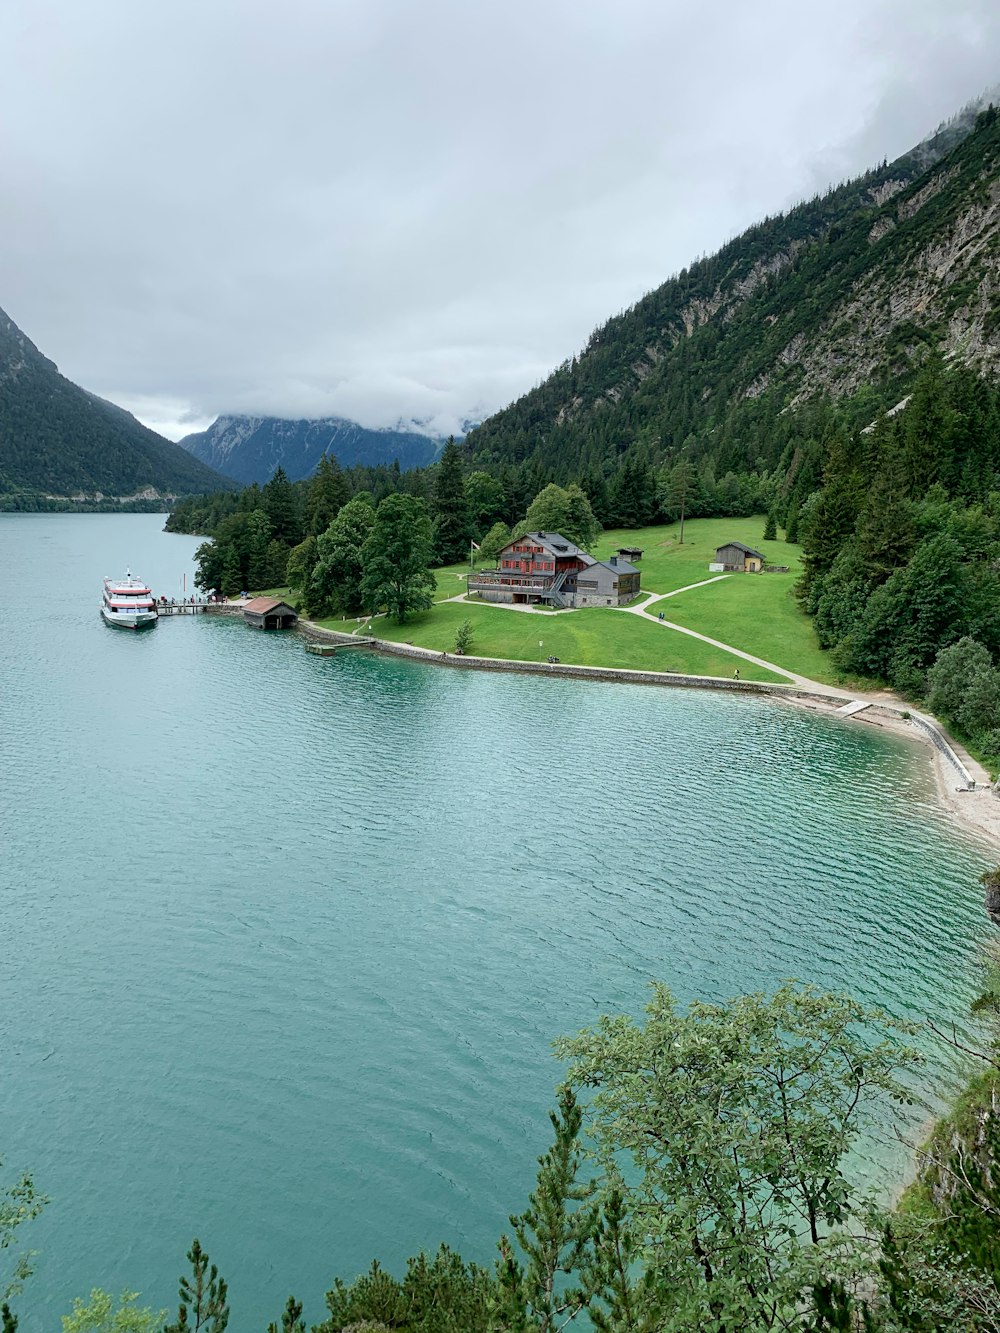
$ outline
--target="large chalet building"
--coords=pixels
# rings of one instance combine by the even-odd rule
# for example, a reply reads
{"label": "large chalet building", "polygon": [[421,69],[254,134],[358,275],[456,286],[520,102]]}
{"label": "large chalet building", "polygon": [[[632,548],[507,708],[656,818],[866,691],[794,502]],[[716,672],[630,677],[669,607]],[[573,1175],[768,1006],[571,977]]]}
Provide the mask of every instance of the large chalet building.
{"label": "large chalet building", "polygon": [[511,541],[499,552],[497,569],[480,571],[469,576],[467,590],[478,595],[485,601],[502,603],[545,604],[556,608],[625,605],[639,594],[640,570],[620,556],[612,556],[606,561],[599,561],[558,533],[532,532]]}

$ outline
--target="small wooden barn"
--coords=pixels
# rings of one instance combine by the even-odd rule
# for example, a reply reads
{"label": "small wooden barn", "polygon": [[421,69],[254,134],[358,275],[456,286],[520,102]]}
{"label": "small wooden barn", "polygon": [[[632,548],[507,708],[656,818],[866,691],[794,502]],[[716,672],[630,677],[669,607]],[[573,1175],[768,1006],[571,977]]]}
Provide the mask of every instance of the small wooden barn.
{"label": "small wooden barn", "polygon": [[738,541],[733,541],[717,548],[715,565],[727,572],[759,572],[763,570],[766,556]]}
{"label": "small wooden barn", "polygon": [[634,563],[640,560],[643,554],[643,548],[639,548],[634,546],[624,546],[617,548],[618,556],[628,562]]}
{"label": "small wooden barn", "polygon": [[268,630],[290,628],[296,623],[298,616],[294,608],[279,599],[268,597],[257,597],[247,602],[243,610],[244,622],[252,627]]}

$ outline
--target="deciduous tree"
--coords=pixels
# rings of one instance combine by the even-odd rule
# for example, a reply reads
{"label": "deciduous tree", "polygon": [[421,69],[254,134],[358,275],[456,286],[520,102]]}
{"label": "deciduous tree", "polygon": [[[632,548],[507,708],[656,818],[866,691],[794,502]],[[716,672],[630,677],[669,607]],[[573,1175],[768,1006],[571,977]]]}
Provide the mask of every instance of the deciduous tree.
{"label": "deciduous tree", "polygon": [[343,507],[325,532],[316,540],[316,559],[306,591],[307,604],[312,613],[321,615],[339,611],[346,614],[357,614],[365,605],[362,585],[364,574],[363,549],[375,523],[375,513],[369,495],[361,493]]}
{"label": "deciduous tree", "polygon": [[416,497],[401,494],[387,496],[378,506],[373,525],[362,552],[363,566],[362,597],[369,608],[385,607],[389,615],[402,624],[412,612],[430,608],[437,582],[430,570],[434,547],[432,526],[423,502]]}
{"label": "deciduous tree", "polygon": [[724,1005],[695,1003],[682,1014],[666,986],[655,986],[644,1025],[626,1017],[602,1020],[598,1027],[557,1045],[557,1053],[570,1060],[569,1078],[591,1091],[590,1124],[601,1164],[612,1174],[623,1157],[631,1157],[637,1180],[628,1187],[627,1204],[640,1240],[634,1259],[653,1274],[669,1305],[665,1328],[714,1330],[719,1333],[786,1328],[815,1308],[815,1285],[841,1281],[850,1287],[870,1273],[877,1252],[862,1240],[863,1224],[874,1204],[844,1172],[844,1156],[878,1100],[910,1100],[899,1075],[920,1060],[899,1038],[911,1030],[847,998],[788,983],[771,996],[747,995]]}

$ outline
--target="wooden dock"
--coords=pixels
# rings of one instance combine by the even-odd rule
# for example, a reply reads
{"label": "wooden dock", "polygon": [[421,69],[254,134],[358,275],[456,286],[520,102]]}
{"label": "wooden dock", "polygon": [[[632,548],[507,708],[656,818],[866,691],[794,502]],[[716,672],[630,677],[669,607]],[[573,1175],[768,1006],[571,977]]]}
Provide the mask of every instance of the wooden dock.
{"label": "wooden dock", "polygon": [[212,604],[201,602],[168,602],[157,604],[157,612],[159,617],[180,615],[189,615],[206,613],[210,610]]}

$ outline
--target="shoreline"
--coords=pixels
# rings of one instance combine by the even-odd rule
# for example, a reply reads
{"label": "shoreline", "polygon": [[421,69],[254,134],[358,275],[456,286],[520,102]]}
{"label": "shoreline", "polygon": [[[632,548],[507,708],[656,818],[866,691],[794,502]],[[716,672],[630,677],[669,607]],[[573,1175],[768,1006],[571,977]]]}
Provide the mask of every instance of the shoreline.
{"label": "shoreline", "polygon": [[[841,717],[845,722],[884,726],[895,735],[930,746],[930,766],[938,805],[963,831],[983,839],[1000,857],[1000,779],[994,795],[990,774],[955,741],[937,719],[908,706],[887,692],[858,693],[819,682],[761,682],[618,668],[456,655],[369,636],[328,629],[302,617],[294,628],[303,639],[336,645],[349,645],[451,668],[556,675],[568,678],[601,680],[682,688],[697,688],[753,693],[789,705],[834,715],[849,702],[862,701],[866,707],[853,716]],[[242,602],[229,600],[206,608],[217,614],[242,614]]]}
{"label": "shoreline", "polygon": [[[811,688],[794,685],[616,668],[455,655],[367,636],[353,635],[327,629],[301,618],[295,630],[303,639],[345,646],[366,647],[374,651],[456,669],[507,672],[675,688],[704,689],[754,695],[833,716],[860,696],[839,688],[816,684]],[[840,716],[846,724],[882,726],[895,735],[916,741],[930,749],[929,759],[938,803],[947,815],[969,833],[977,835],[1000,852],[1000,801],[993,793],[989,774],[951,738],[937,719],[904,706],[890,696],[876,695],[869,702],[860,695],[866,707],[851,716]]]}

